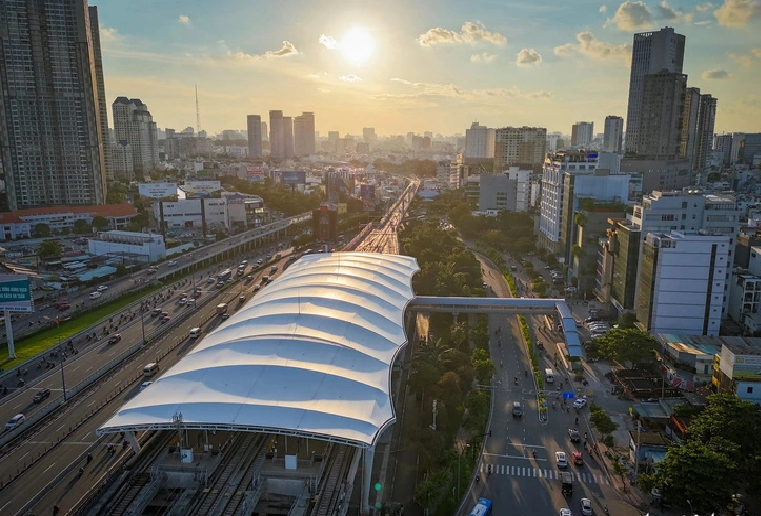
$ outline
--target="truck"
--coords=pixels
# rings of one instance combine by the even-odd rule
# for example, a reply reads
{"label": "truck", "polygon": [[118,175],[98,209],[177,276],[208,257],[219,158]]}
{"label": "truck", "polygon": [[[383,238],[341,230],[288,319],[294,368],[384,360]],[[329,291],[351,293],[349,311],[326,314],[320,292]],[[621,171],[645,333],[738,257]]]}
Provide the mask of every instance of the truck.
{"label": "truck", "polygon": [[562,481],[561,490],[562,494],[568,496],[572,495],[573,491],[573,475],[569,472],[561,472],[561,483]]}
{"label": "truck", "polygon": [[216,308],[217,312],[217,315],[226,313],[228,304],[224,303],[219,303]]}

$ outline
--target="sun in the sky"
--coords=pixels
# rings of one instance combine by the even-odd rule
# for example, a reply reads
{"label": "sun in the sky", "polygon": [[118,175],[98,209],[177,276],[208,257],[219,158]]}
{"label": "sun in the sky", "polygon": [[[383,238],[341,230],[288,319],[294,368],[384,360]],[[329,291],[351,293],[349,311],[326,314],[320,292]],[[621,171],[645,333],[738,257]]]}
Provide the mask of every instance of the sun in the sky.
{"label": "sun in the sky", "polygon": [[362,64],[371,56],[375,49],[375,42],[367,30],[359,27],[354,27],[344,34],[339,44],[339,49],[346,59],[356,64]]}

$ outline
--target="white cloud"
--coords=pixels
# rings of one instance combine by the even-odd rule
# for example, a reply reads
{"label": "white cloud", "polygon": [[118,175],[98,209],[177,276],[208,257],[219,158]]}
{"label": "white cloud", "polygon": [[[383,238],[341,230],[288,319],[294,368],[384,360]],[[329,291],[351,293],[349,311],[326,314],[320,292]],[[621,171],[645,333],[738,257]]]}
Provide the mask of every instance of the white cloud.
{"label": "white cloud", "polygon": [[347,74],[349,75],[344,75],[339,77],[339,79],[345,82],[351,83],[355,83],[363,81],[362,80],[362,78],[354,74]]}
{"label": "white cloud", "polygon": [[695,25],[703,26],[705,25],[709,25],[713,22],[710,20],[705,20],[703,21],[695,22]]}
{"label": "white cloud", "polygon": [[542,62],[542,57],[540,53],[533,49],[527,49],[523,48],[517,55],[517,64],[520,66],[526,66],[537,65]]}
{"label": "white cloud", "polygon": [[248,54],[243,52],[229,53],[225,55],[225,58],[235,61],[246,62],[275,58],[280,57],[285,57],[299,54],[299,53],[295,46],[290,41],[283,41],[282,47],[278,50],[272,51],[268,51],[262,54]]}
{"label": "white cloud", "polygon": [[121,36],[117,32],[116,28],[101,27],[99,33],[100,31],[100,38],[101,42],[112,42],[117,40]]}
{"label": "white cloud", "polygon": [[761,59],[761,49],[752,49],[751,52],[756,58]]}
{"label": "white cloud", "polygon": [[568,56],[574,54],[580,54],[595,60],[619,59],[627,65],[631,57],[632,48],[630,44],[626,44],[616,45],[596,40],[592,32],[580,32],[576,37],[579,43],[570,43],[554,47],[554,54],[558,56]]}
{"label": "white cloud", "polygon": [[599,9],[600,14],[601,13],[603,13],[607,12],[607,7],[606,5],[602,5]]}
{"label": "white cloud", "polygon": [[188,25],[191,23],[189,18],[187,15],[181,14],[180,14],[178,19],[179,23],[186,24],[184,25]]}
{"label": "white cloud", "polygon": [[660,5],[655,8],[658,15],[658,18],[673,23],[678,23],[682,22],[687,23],[691,23],[693,19],[692,13],[686,13],[679,9],[674,9],[669,6],[667,0],[663,0]]}
{"label": "white cloud", "polygon": [[706,80],[717,79],[725,79],[730,77],[730,75],[727,71],[719,69],[706,70],[702,75],[702,78]]}
{"label": "white cloud", "polygon": [[488,54],[486,51],[481,54],[475,54],[470,56],[470,61],[474,63],[481,63],[479,62],[488,63],[493,62],[497,56],[493,54]]}
{"label": "white cloud", "polygon": [[430,46],[438,44],[461,44],[465,43],[472,44],[479,42],[484,42],[501,45],[507,42],[507,38],[502,34],[487,31],[482,23],[478,22],[465,22],[462,27],[460,32],[450,30],[439,27],[431,29],[420,35],[417,40],[421,46]]}
{"label": "white cloud", "polygon": [[619,30],[626,31],[632,31],[651,27],[653,19],[652,13],[646,4],[641,1],[631,1],[627,0],[620,5],[613,18],[608,20],[605,25],[606,26],[611,23],[615,24]]}
{"label": "white cloud", "polygon": [[715,7],[711,2],[706,2],[705,4],[696,6],[696,10],[699,12],[703,13],[709,11]]}
{"label": "white cloud", "polygon": [[321,34],[318,41],[328,49],[330,50],[334,50],[338,48],[338,42],[331,36]]}
{"label": "white cloud", "polygon": [[757,0],[724,0],[723,5],[713,12],[714,16],[720,25],[731,26],[743,26],[749,21],[756,19],[761,18],[761,3]]}

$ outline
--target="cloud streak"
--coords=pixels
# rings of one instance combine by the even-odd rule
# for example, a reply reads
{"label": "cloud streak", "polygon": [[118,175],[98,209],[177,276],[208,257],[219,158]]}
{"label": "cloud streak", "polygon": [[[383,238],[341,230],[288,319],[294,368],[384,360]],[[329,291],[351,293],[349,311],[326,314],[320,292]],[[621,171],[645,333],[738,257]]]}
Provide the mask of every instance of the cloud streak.
{"label": "cloud streak", "polygon": [[412,100],[416,99],[455,98],[467,101],[477,102],[492,99],[516,98],[531,99],[547,99],[552,97],[552,93],[545,90],[523,92],[517,87],[509,88],[493,88],[466,90],[454,84],[442,83],[427,83],[415,82],[400,78],[392,78],[391,81],[418,91],[412,93],[390,94],[380,94],[375,96],[376,99],[401,99]]}
{"label": "cloud streak", "polygon": [[702,78],[706,80],[721,79],[726,79],[730,77],[730,75],[727,71],[720,69],[714,69],[705,71],[702,75]]}
{"label": "cloud streak", "polygon": [[264,52],[263,54],[248,54],[240,51],[235,53],[229,53],[224,56],[224,58],[234,61],[243,62],[251,62],[298,55],[299,53],[295,46],[290,41],[283,41],[281,48],[277,50]]}
{"label": "cloud streak", "polygon": [[500,33],[488,31],[482,23],[478,22],[465,22],[462,27],[460,32],[450,30],[439,27],[433,28],[418,36],[417,41],[422,46],[432,46],[440,44],[474,44],[480,42],[484,42],[497,45],[501,45],[507,42],[507,38]]}
{"label": "cloud streak", "polygon": [[345,82],[350,83],[357,83],[362,81],[362,78],[354,74],[347,74],[349,75],[344,75],[339,77],[339,79]]}
{"label": "cloud streak", "polygon": [[338,48],[338,42],[331,36],[323,34],[318,38],[319,43],[323,45],[330,50],[334,50]]}
{"label": "cloud streak", "polygon": [[474,63],[490,63],[495,60],[497,56],[493,54],[488,54],[486,51],[481,54],[475,54],[470,56],[470,61]]}
{"label": "cloud streak", "polygon": [[576,54],[582,55],[598,61],[609,60],[619,60],[627,65],[631,57],[632,48],[630,44],[615,45],[597,40],[592,32],[581,32],[576,35],[578,43],[569,43],[555,47],[553,51],[556,56],[564,57]]}

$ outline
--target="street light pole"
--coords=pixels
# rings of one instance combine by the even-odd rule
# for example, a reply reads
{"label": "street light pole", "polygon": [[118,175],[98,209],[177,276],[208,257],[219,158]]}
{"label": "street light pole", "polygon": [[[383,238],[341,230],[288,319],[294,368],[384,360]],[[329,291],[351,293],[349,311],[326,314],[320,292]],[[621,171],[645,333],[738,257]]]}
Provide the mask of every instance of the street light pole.
{"label": "street light pole", "polygon": [[141,313],[140,311],[141,319],[142,338],[142,342],[144,346],[146,343],[145,333],[144,320],[144,312],[141,306]]}
{"label": "street light pole", "polygon": [[59,354],[61,352],[61,359],[60,366],[62,381],[63,398],[64,402],[67,400],[66,393],[65,379],[64,368],[65,354],[63,349],[61,345],[60,324],[60,319],[57,315],[56,318],[58,343]]}

